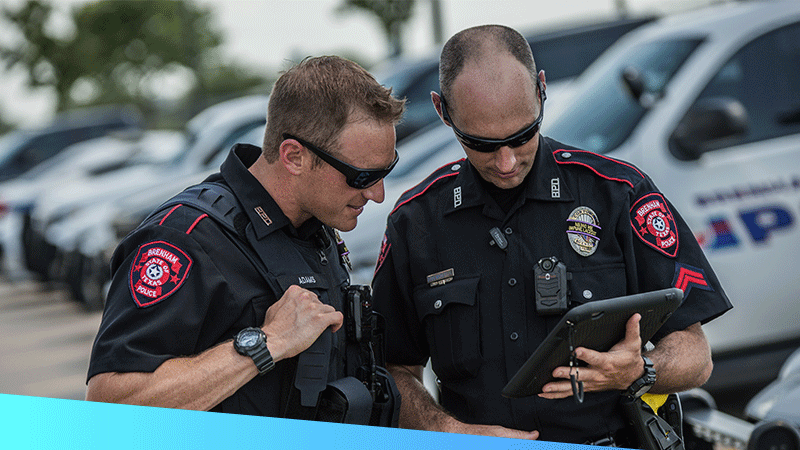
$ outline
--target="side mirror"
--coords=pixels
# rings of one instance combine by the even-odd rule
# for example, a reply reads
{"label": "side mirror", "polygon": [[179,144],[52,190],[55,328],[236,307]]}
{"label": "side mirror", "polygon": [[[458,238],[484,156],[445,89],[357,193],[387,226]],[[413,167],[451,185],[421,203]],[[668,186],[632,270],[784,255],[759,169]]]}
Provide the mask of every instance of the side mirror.
{"label": "side mirror", "polygon": [[680,160],[696,160],[704,153],[729,145],[738,137],[743,136],[748,130],[748,116],[744,105],[738,100],[728,97],[710,97],[699,100],[688,112],[678,125],[670,139],[670,148],[673,154]]}

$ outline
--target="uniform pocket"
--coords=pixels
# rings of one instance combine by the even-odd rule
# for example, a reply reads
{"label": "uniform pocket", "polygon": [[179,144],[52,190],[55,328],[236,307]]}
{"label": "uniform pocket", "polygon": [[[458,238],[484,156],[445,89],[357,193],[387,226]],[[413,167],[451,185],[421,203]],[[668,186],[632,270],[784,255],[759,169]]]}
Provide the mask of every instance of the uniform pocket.
{"label": "uniform pocket", "polygon": [[427,285],[415,289],[414,297],[419,317],[425,329],[430,348],[433,370],[440,379],[444,381],[474,377],[482,364],[482,357],[480,347],[480,329],[479,306],[477,302],[477,289],[480,278],[476,277],[456,279],[443,285],[432,288]]}
{"label": "uniform pocket", "polygon": [[572,278],[569,282],[570,299],[574,306],[592,301],[607,299],[626,295],[627,291],[627,286],[625,272],[625,267],[623,263],[615,263],[584,269],[579,269],[572,272]]}

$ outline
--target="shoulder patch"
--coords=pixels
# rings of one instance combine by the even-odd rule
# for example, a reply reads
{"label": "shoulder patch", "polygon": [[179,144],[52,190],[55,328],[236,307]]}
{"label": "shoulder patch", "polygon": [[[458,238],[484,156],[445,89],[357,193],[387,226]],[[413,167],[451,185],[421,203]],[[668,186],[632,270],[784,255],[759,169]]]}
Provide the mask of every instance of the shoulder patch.
{"label": "shoulder patch", "polygon": [[129,284],[132,297],[139,308],[148,307],[160,302],[178,290],[186,279],[192,264],[192,260],[184,251],[173,245],[164,241],[153,241],[140,246],[131,266],[129,277]]}
{"label": "shoulder patch", "polygon": [[677,256],[679,245],[678,232],[675,219],[664,198],[660,193],[654,192],[643,196],[636,201],[630,211],[631,218],[630,222],[634,232],[643,242],[666,256],[673,258]]}
{"label": "shoulder patch", "polygon": [[446,164],[435,171],[420,183],[403,193],[400,197],[390,213],[390,215],[396,211],[403,205],[425,193],[429,188],[441,180],[458,175],[465,166],[465,158]]}
{"label": "shoulder patch", "polygon": [[614,181],[625,183],[632,187],[645,177],[635,166],[626,162],[585,150],[569,149],[558,149],[552,153],[558,165],[579,165],[587,168],[602,178]]}

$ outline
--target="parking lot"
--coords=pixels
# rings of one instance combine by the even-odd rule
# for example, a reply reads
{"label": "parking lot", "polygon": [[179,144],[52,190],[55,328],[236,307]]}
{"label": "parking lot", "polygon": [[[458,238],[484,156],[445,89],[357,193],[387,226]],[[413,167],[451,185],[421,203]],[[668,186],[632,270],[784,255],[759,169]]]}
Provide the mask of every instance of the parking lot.
{"label": "parking lot", "polygon": [[38,283],[28,282],[11,284],[0,280],[0,362],[0,393],[67,399],[83,399],[85,394],[85,379],[92,342],[100,322],[101,312],[87,313],[78,303],[69,300],[66,293],[58,289],[45,289]]}

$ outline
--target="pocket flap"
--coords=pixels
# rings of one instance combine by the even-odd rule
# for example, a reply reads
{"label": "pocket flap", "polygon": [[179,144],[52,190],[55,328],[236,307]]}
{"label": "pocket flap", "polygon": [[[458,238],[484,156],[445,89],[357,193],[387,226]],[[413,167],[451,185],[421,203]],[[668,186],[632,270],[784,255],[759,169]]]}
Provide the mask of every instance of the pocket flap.
{"label": "pocket flap", "polygon": [[481,278],[478,276],[456,279],[440,286],[432,287],[425,285],[416,288],[414,295],[418,316],[421,321],[425,316],[432,314],[437,315],[444,311],[449,304],[461,304],[469,306],[475,305],[477,294],[478,283]]}
{"label": "pocket flap", "polygon": [[625,266],[621,263],[613,263],[587,269],[576,270],[572,272],[572,278],[569,282],[569,288],[571,295],[570,300],[576,304],[583,304],[592,301],[607,299],[626,295],[626,284],[618,282],[625,279]]}

